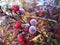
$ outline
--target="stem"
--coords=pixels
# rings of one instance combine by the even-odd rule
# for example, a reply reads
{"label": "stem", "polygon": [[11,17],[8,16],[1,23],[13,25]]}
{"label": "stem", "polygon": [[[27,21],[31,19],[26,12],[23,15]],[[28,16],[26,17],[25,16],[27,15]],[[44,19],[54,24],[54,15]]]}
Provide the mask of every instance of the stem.
{"label": "stem", "polygon": [[4,40],[4,45],[7,45],[6,36],[6,34],[10,27],[10,24],[9,24],[4,31],[4,38],[3,42]]}
{"label": "stem", "polygon": [[10,42],[10,44],[13,42],[17,35],[16,33],[14,36],[13,34],[13,37]]}

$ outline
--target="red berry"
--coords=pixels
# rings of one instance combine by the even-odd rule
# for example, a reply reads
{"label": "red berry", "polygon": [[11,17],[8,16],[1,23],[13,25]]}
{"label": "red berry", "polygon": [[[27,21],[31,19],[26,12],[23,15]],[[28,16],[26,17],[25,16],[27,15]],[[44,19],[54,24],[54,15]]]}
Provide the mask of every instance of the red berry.
{"label": "red berry", "polygon": [[22,35],[18,35],[17,39],[19,43],[21,43],[23,45],[30,45],[30,41],[24,36],[21,34]]}
{"label": "red berry", "polygon": [[17,29],[21,27],[22,23],[18,21],[14,24],[14,28]]}
{"label": "red berry", "polygon": [[17,39],[19,42],[23,42],[23,36],[22,35],[18,35]]}
{"label": "red berry", "polygon": [[13,7],[12,7],[14,12],[20,11],[19,10],[19,6],[17,5],[13,5]]}
{"label": "red berry", "polygon": [[25,35],[19,34],[17,38],[17,39],[20,43],[25,41],[26,40],[28,39],[24,36]]}

